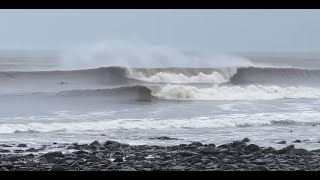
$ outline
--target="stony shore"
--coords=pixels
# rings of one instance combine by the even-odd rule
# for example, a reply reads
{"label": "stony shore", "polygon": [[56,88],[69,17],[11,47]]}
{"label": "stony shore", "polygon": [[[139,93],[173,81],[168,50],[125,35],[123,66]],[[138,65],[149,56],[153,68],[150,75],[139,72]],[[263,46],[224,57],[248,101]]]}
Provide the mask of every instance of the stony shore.
{"label": "stony shore", "polygon": [[[0,144],[0,171],[305,171],[320,171],[320,149],[311,151],[303,149],[296,149],[293,144],[282,149],[276,150],[271,147],[266,148],[252,144],[248,138],[246,138],[240,141],[236,141],[218,146],[214,144],[203,144],[200,142],[194,142],[190,144],[182,144],[174,146],[158,146],[136,145],[132,146],[114,141],[109,141],[101,142],[95,141],[90,144],[81,144],[75,143],[61,145],[72,152],[64,153],[60,151],[56,151],[44,153],[39,153],[39,149],[32,148],[28,148],[26,144],[20,144],[15,147],[22,149],[6,150],[11,145]],[[43,146],[42,150],[48,146]]]}

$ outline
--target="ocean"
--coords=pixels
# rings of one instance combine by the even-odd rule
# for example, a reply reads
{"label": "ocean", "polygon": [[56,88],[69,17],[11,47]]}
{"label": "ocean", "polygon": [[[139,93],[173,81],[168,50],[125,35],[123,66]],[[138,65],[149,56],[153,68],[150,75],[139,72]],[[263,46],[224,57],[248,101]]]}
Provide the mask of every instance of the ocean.
{"label": "ocean", "polygon": [[[304,53],[243,53],[235,55],[206,57],[190,53],[176,53],[169,50],[154,50],[146,49],[147,53],[114,51],[107,51],[102,54],[90,50],[90,56],[73,52],[62,56],[59,52],[27,51],[0,51],[0,144],[13,144],[24,143],[35,147],[55,142],[62,143],[89,143],[95,140],[102,141],[113,140],[134,145],[141,144],[166,146],[194,142],[222,144],[247,137],[254,143],[260,146],[279,148],[287,146],[276,142],[284,140],[288,143],[298,139],[303,141],[294,145],[308,150],[320,148],[320,54]],[[157,140],[152,137],[169,136],[177,140]]]}

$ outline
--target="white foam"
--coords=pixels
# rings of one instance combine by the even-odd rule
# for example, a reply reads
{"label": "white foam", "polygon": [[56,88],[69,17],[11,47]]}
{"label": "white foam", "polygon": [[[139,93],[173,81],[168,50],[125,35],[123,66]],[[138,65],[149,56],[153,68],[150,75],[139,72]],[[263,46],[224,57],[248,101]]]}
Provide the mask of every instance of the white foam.
{"label": "white foam", "polygon": [[81,133],[90,131],[101,132],[108,132],[108,130],[163,130],[186,129],[216,128],[226,127],[249,126],[260,126],[271,125],[277,123],[284,123],[282,124],[291,123],[303,124],[310,123],[320,123],[320,116],[319,112],[309,111],[304,112],[288,113],[277,113],[273,112],[269,113],[256,113],[246,114],[236,113],[225,115],[217,115],[210,117],[200,117],[177,119],[166,119],[162,120],[145,118],[143,119],[108,119],[97,121],[73,122],[61,122],[39,123],[0,124],[0,134],[10,134],[19,132],[26,133],[42,132],[46,133],[49,132],[64,131],[70,133]]}
{"label": "white foam", "polygon": [[139,72],[135,74],[135,78],[143,81],[161,83],[221,83],[228,82],[230,77],[226,77],[218,72],[213,72],[210,74],[205,74],[201,72],[198,75],[189,77],[181,73],[177,74],[163,72],[159,72],[149,77],[145,77],[144,73]]}
{"label": "white foam", "polygon": [[272,99],[295,98],[320,98],[320,89],[313,88],[309,87],[290,87],[268,86],[259,85],[239,86],[221,86],[215,85],[210,88],[198,88],[193,86],[181,85],[165,85],[159,92],[152,94],[155,96],[164,99],[190,100],[245,100],[268,99]]}

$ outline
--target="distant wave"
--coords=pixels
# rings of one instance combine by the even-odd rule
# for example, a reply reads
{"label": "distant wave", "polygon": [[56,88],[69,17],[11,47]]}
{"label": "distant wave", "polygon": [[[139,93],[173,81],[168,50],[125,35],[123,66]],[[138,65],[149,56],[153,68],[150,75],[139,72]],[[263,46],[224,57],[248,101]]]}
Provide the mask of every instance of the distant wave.
{"label": "distant wave", "polygon": [[[65,71],[31,71],[27,72],[13,71],[0,72],[0,84],[4,86],[15,84],[18,87],[24,88],[27,84],[39,88],[41,84],[45,84],[44,88],[49,84],[56,88],[57,96],[101,96],[116,97],[117,94],[135,96],[143,101],[151,101],[155,97],[159,99],[192,100],[228,100],[251,99],[271,99],[294,98],[320,98],[320,90],[319,86],[320,70],[314,70],[293,68],[257,67],[225,68],[133,68],[129,69],[124,67],[100,67],[102,68]],[[59,82],[66,83],[63,87],[67,87],[64,92]],[[37,89],[37,92],[45,92],[46,89]],[[204,87],[200,84],[208,84]]]}

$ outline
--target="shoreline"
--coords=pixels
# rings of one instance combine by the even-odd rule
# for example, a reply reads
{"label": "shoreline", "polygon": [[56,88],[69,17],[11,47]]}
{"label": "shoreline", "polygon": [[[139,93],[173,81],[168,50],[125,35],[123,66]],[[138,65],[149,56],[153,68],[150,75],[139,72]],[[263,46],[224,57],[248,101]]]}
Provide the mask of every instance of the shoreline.
{"label": "shoreline", "polygon": [[[217,146],[214,144],[203,144],[199,142],[169,146],[143,145],[131,145],[115,141],[107,140],[103,142],[99,142],[96,140],[89,144],[80,144],[76,143],[60,145],[70,152],[52,151],[44,153],[38,151],[48,149],[51,145],[44,145],[41,149],[30,148],[25,144],[20,144],[12,151],[2,148],[11,146],[4,144],[0,145],[0,171],[320,171],[320,149],[310,151],[289,145],[281,149],[277,150],[271,147],[261,147],[251,143],[249,138],[244,138],[243,140],[235,141]],[[57,145],[58,143],[51,143]]]}

